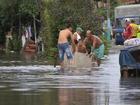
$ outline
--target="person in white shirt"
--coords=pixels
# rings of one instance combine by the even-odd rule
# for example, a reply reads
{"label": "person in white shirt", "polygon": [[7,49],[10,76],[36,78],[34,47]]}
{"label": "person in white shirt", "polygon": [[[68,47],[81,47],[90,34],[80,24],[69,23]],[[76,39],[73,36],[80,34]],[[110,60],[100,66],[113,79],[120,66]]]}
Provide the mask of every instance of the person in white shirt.
{"label": "person in white shirt", "polygon": [[77,47],[79,42],[80,42],[81,38],[81,34],[83,31],[83,29],[79,27],[77,29],[76,27],[76,32],[73,34],[75,47],[73,50],[73,52],[77,52],[78,51]]}

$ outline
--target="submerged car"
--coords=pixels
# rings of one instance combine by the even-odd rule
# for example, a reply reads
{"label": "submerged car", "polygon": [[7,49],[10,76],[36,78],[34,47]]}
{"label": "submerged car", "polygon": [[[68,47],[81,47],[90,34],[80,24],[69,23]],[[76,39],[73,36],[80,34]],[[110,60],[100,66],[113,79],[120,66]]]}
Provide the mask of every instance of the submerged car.
{"label": "submerged car", "polygon": [[135,77],[140,76],[140,45],[136,45],[136,46],[127,47],[123,49],[120,51],[119,60],[120,67],[121,77]]}

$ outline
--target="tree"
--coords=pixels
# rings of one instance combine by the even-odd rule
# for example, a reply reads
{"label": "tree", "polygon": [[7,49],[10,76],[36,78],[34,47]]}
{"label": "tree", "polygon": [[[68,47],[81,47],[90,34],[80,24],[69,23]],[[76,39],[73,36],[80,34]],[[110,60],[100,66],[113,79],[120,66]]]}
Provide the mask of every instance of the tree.
{"label": "tree", "polygon": [[[9,31],[12,26],[13,30],[13,34],[16,36],[14,36],[18,42],[21,36],[21,25],[31,24],[32,25],[34,21],[36,25],[36,21],[33,20],[39,15],[39,10],[37,2],[37,0],[11,0],[13,1],[5,0],[1,0],[0,3],[0,32],[1,32],[0,37],[2,37],[1,43],[4,43],[5,33],[5,32]],[[14,44],[17,45],[19,44]]]}
{"label": "tree", "polygon": [[[44,42],[46,47],[45,47],[49,55],[49,49],[53,48],[51,47],[56,47],[59,30],[63,29],[64,28],[66,23],[70,23],[73,25],[74,29],[78,26],[80,26],[84,29],[86,30],[89,29],[94,30],[92,31],[96,34],[99,34],[102,29],[102,24],[103,20],[107,18],[107,13],[106,8],[96,8],[96,2],[101,1],[106,3],[108,1],[104,0],[42,0],[41,7],[43,7],[41,14],[42,28],[41,35],[43,36]],[[115,0],[111,0],[111,9],[116,5],[113,4],[117,2]],[[113,12],[113,10],[111,10],[111,13]],[[113,15],[111,14],[111,18]]]}
{"label": "tree", "polygon": [[[106,0],[11,0],[13,1],[5,0],[1,0],[0,3],[0,28],[1,26],[0,31],[3,36],[5,31],[11,27],[15,26],[15,30],[14,30],[18,37],[21,33],[21,25],[31,24],[33,23],[33,19],[35,19],[34,23],[37,23],[38,19],[40,22],[40,16],[41,18],[41,30],[40,34],[43,38],[43,41],[45,45],[45,49],[47,52],[48,55],[52,47],[56,47],[58,34],[59,30],[63,29],[64,28],[66,23],[70,23],[73,25],[74,29],[78,26],[81,26],[84,30],[91,29],[96,34],[98,34],[98,31],[102,29],[102,23],[105,18],[106,20],[106,8],[96,8],[96,6],[97,2],[101,1],[106,3]],[[113,17],[113,8],[116,4],[116,0],[111,0],[111,17]]]}

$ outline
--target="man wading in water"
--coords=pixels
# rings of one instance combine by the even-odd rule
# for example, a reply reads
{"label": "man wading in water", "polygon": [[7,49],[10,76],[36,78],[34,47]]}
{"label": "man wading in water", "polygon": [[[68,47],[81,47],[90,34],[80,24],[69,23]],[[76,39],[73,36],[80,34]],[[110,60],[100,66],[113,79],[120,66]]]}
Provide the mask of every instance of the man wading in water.
{"label": "man wading in water", "polygon": [[58,41],[58,45],[59,57],[61,64],[60,62],[61,68],[60,70],[64,70],[64,56],[66,53],[67,58],[69,61],[69,63],[71,63],[73,59],[73,55],[71,50],[70,45],[68,41],[69,36],[70,37],[73,45],[74,43],[72,31],[72,29],[71,25],[68,25],[66,29],[60,31],[59,34]]}
{"label": "man wading in water", "polygon": [[84,41],[86,43],[87,42],[91,44],[91,53],[95,54],[95,56],[98,66],[100,66],[101,60],[102,57],[103,59],[104,55],[104,45],[101,39],[97,36],[93,35],[91,31],[89,29],[86,34],[86,37]]}

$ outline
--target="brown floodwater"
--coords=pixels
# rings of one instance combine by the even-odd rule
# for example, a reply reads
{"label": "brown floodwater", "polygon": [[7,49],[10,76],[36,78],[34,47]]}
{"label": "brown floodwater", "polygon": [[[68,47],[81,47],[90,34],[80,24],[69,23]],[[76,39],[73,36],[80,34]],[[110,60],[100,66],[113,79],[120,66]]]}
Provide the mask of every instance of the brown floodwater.
{"label": "brown floodwater", "polygon": [[[120,79],[120,70],[118,62],[119,54],[118,52],[115,53],[111,53],[102,63],[100,67],[80,68],[82,69],[69,70],[62,73],[57,72],[57,69],[52,66],[34,64],[26,65],[16,65],[17,63],[21,63],[22,61],[17,59],[15,60],[12,59],[8,61],[4,60],[0,60],[1,65],[0,68],[0,105],[140,105],[140,78],[136,78]],[[6,64],[10,63],[10,65]]]}

